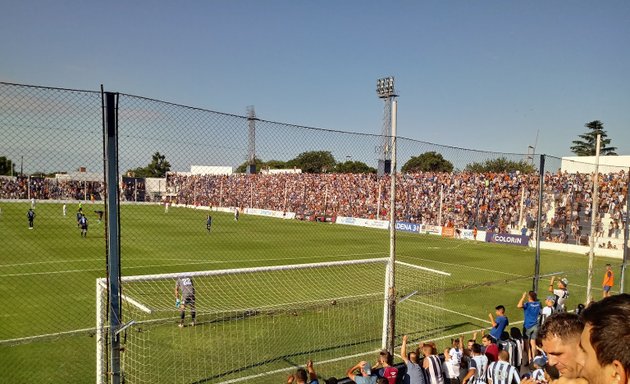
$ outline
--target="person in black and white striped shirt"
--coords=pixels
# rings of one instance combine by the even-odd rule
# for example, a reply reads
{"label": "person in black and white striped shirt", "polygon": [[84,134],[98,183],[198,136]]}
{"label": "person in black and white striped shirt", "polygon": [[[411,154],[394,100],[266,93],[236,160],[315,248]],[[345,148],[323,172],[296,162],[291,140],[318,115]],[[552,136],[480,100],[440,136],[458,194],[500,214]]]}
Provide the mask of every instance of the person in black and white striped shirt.
{"label": "person in black and white striped shirt", "polygon": [[462,381],[462,384],[486,384],[487,380],[486,373],[488,365],[488,358],[483,354],[481,349],[481,345],[474,343],[472,346],[472,357],[469,362],[469,367],[468,372]]}
{"label": "person in black and white striped shirt", "polygon": [[437,351],[435,345],[432,343],[422,343],[421,346],[422,352],[424,355],[423,363],[423,367],[425,371],[425,375],[427,379],[427,384],[444,384],[444,376],[442,370],[441,362],[439,356],[437,356]]}
{"label": "person in black and white striped shirt", "polygon": [[488,384],[520,384],[520,379],[519,374],[515,367],[509,364],[509,353],[503,350],[499,352],[498,361],[490,363],[487,370],[487,374]]}

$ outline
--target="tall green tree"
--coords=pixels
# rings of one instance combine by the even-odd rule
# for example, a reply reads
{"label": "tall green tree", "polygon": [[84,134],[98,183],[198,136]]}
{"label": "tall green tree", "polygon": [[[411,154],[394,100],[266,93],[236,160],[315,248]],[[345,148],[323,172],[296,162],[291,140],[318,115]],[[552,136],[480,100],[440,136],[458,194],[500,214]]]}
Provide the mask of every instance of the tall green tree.
{"label": "tall green tree", "polygon": [[452,172],[454,167],[452,163],[444,158],[441,154],[433,151],[429,151],[417,156],[412,157],[405,163],[401,169],[401,171],[405,173],[424,172]]}
{"label": "tall green tree", "polygon": [[287,166],[299,168],[305,173],[325,173],[334,171],[334,169],[336,162],[330,151],[308,151],[300,154],[295,158],[287,162]]}
{"label": "tall green tree", "polygon": [[11,160],[4,156],[0,156],[0,175],[16,175],[15,170],[15,165]]}
{"label": "tall green tree", "polygon": [[358,161],[347,161],[342,163],[337,163],[334,169],[335,173],[376,173],[376,169],[367,165],[368,164]]}
{"label": "tall green tree", "polygon": [[152,159],[150,163],[145,167],[141,167],[127,171],[133,173],[137,177],[149,177],[160,178],[165,177],[168,171],[170,171],[170,163],[166,159],[165,155],[160,154],[160,152],[156,152],[156,153],[152,155]]}
{"label": "tall green tree", "polygon": [[598,120],[595,120],[585,124],[585,127],[590,130],[585,133],[577,136],[581,139],[572,141],[573,146],[569,149],[578,156],[596,156],[596,138],[599,133],[601,137],[600,146],[600,155],[606,156],[607,155],[617,155],[616,151],[617,147],[610,146],[611,139],[607,138],[607,134],[605,130],[602,122]]}
{"label": "tall green tree", "polygon": [[498,157],[500,158],[487,160],[481,163],[477,162],[471,163],[466,166],[464,170],[465,172],[478,173],[492,172],[501,173],[506,173],[518,171],[525,174],[534,173],[537,169],[532,165],[522,160],[520,161],[513,161],[503,157]]}

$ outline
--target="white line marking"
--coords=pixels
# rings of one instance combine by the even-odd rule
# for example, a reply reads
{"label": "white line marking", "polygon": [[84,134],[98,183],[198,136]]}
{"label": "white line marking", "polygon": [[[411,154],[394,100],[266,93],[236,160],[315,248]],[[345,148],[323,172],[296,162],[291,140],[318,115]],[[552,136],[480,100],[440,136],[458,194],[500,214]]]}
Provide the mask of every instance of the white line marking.
{"label": "white line marking", "polygon": [[527,277],[529,276],[506,272],[493,270],[484,268],[471,266],[467,266],[460,264],[450,263],[434,260],[421,258],[413,256],[406,256],[408,257],[412,257],[415,259],[424,261],[428,262],[432,262],[441,264],[459,267],[465,266],[468,269],[475,269],[487,272],[497,273],[514,276],[521,277]]}
{"label": "white line marking", "polygon": [[[301,257],[281,258],[255,259],[228,260],[197,261],[188,263],[162,264],[143,265],[135,266],[128,266],[124,267],[125,270],[136,269],[160,267],[165,267],[189,265],[204,265],[211,264],[234,263],[250,263],[266,261],[291,260],[310,259],[319,258],[324,259],[344,257],[351,257],[365,255],[382,255],[385,253],[378,252],[373,253],[337,255],[316,257],[310,256]],[[0,275],[0,277],[16,277],[41,275],[70,273],[91,272],[105,272],[105,267],[97,269],[78,269],[58,271],[21,273],[7,274]],[[182,261],[182,259],[163,259],[166,260]]]}
{"label": "white line marking", "polygon": [[446,308],[440,307],[426,303],[416,300],[408,300],[412,302],[421,304],[432,308],[441,310],[461,316],[466,317],[486,323],[491,323],[489,320],[478,318],[455,311]]}

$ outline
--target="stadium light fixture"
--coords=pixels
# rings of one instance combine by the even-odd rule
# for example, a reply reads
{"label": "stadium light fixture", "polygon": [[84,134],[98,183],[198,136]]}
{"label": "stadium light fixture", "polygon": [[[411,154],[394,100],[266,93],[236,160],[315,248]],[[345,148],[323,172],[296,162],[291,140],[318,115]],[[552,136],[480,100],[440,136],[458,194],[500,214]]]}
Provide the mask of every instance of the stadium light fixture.
{"label": "stadium light fixture", "polygon": [[382,78],[377,80],[377,87],[376,91],[379,98],[388,98],[397,96],[395,92],[394,83],[394,77],[388,77],[386,78]]}

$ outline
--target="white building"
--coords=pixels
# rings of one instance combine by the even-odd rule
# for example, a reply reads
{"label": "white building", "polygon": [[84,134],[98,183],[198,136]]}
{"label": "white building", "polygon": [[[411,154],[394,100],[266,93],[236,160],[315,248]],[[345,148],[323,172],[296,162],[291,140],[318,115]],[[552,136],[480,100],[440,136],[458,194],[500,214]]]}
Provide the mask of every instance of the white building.
{"label": "white building", "polygon": [[[593,173],[595,170],[595,156],[571,156],[562,158],[561,171],[569,173]],[[630,169],[630,156],[599,156],[599,172],[603,174],[612,173],[616,173],[623,171],[627,173]]]}

